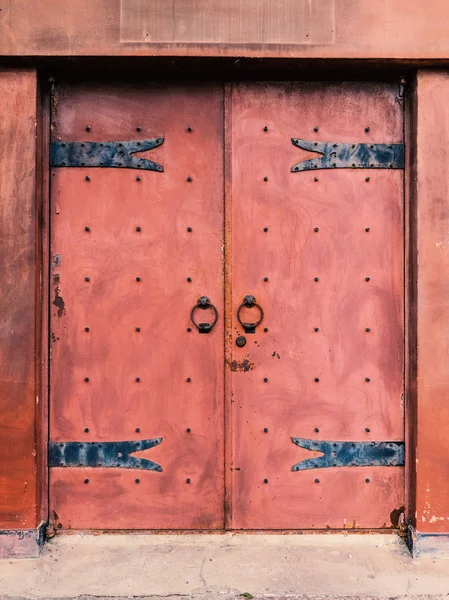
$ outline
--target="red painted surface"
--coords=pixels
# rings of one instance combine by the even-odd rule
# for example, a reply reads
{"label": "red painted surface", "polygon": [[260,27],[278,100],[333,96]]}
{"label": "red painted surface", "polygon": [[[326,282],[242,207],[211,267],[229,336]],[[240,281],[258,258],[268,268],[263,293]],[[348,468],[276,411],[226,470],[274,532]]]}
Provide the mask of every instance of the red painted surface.
{"label": "red painted surface", "polygon": [[403,440],[403,301],[403,172],[399,170],[337,170],[291,173],[290,167],[308,155],[291,144],[291,136],[320,141],[389,143],[402,141],[402,107],[395,99],[397,88],[383,84],[247,84],[235,85],[232,97],[232,240],[233,340],[243,332],[234,316],[245,294],[254,294],[266,315],[256,334],[246,334],[247,346],[239,349],[233,341],[232,375],[232,528],[391,527],[390,513],[404,503],[403,467],[336,468],[291,472],[292,465],[309,456],[290,441],[292,436],[321,440],[364,441]]}
{"label": "red painted surface", "polygon": [[449,116],[443,108],[449,100],[449,77],[447,73],[421,71],[417,78],[416,155],[417,175],[414,212],[417,252],[415,257],[417,289],[417,391],[416,507],[416,529],[420,532],[438,533],[449,531],[449,438],[447,433],[449,422],[449,405],[448,401],[449,369],[448,365],[449,339],[447,327],[449,316],[449,279],[446,274],[449,257],[448,233],[449,227],[448,199],[449,179],[447,142],[449,134]]}
{"label": "red painted surface", "polygon": [[[164,166],[164,173],[123,169],[58,168],[52,171],[52,257],[61,256],[53,270],[51,318],[51,441],[118,441],[163,437],[162,444],[148,451],[148,457],[162,465],[163,473],[111,468],[52,468],[50,505],[64,528],[138,529],[155,528],[223,528],[223,289],[222,229],[223,225],[223,113],[222,90],[220,86],[130,86],[108,87],[62,87],[55,101],[53,138],[64,140],[134,140],[165,136],[165,143],[147,156]],[[201,295],[207,295],[219,310],[220,319],[211,334],[199,335],[190,322],[190,310]]]}
{"label": "red painted surface", "polygon": [[[0,71],[0,93],[3,97],[0,120],[0,266],[2,316],[0,329],[0,529],[28,529],[36,527],[38,523],[36,459],[36,412],[40,410],[42,401],[36,379],[35,362],[38,358],[36,351],[36,273],[39,267],[36,256],[36,208],[35,204],[36,122],[36,74],[33,70],[14,71]],[[0,539],[0,554],[5,544]]]}

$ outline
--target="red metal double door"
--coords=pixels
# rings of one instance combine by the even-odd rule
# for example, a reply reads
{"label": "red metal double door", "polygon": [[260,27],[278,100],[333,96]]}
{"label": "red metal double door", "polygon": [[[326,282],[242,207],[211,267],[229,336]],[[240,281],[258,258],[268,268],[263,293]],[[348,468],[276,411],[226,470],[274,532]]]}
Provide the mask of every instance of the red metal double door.
{"label": "red metal double door", "polygon": [[395,526],[404,501],[403,360],[403,112],[394,87],[386,84],[251,83],[222,86],[217,84],[117,86],[71,85],[59,87],[52,117],[51,172],[51,348],[50,505],[62,529],[279,529],[359,527],[376,528]]}

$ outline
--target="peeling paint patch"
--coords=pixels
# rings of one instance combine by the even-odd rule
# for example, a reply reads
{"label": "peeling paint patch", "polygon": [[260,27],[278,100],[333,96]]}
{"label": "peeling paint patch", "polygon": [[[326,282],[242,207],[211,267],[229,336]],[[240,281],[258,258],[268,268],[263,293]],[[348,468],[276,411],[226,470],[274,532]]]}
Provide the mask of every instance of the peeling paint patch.
{"label": "peeling paint patch", "polygon": [[66,312],[65,305],[65,303],[63,299],[59,294],[59,287],[56,287],[55,292],[55,297],[53,301],[53,306],[54,304],[57,308],[58,317],[62,317]]}
{"label": "peeling paint patch", "polygon": [[51,263],[52,269],[54,269],[59,266],[61,265],[61,255],[59,254],[55,254]]}
{"label": "peeling paint patch", "polygon": [[244,359],[241,361],[233,360],[227,363],[231,371],[236,372],[246,372],[254,369],[255,367],[253,363],[251,363],[248,359]]}
{"label": "peeling paint patch", "polygon": [[401,519],[401,515],[405,513],[405,508],[406,507],[402,506],[399,508],[395,509],[394,508],[390,514],[390,520],[393,528],[399,528],[400,520]]}

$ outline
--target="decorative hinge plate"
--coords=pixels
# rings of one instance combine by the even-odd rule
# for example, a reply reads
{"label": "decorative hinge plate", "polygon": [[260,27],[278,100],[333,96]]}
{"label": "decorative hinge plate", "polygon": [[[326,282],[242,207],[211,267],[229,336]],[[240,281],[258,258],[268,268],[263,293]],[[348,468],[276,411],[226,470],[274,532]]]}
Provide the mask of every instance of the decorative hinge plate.
{"label": "decorative hinge plate", "polygon": [[50,163],[52,167],[83,167],[128,168],[164,172],[163,166],[150,160],[134,156],[135,153],[151,150],[163,144],[165,138],[155,138],[147,140],[114,142],[116,141],[102,142],[74,142],[52,141],[50,147]]}
{"label": "decorative hinge plate", "polygon": [[291,168],[292,172],[305,171],[319,169],[348,168],[379,169],[404,169],[404,144],[381,144],[316,142],[292,138],[292,144],[304,150],[320,153],[322,157],[306,160],[298,163]]}
{"label": "decorative hinge plate", "polygon": [[360,441],[354,442],[318,441],[310,439],[298,438],[291,437],[292,442],[302,448],[320,453],[322,455],[306,459],[292,466],[292,471],[306,470],[318,468],[341,467],[380,466],[404,466],[404,442],[372,442]]}
{"label": "decorative hinge plate", "polygon": [[132,453],[148,449],[161,444],[163,437],[137,441],[105,442],[49,442],[49,467],[107,467],[148,470],[162,472],[162,467],[157,463],[145,458],[139,458],[131,456]]}

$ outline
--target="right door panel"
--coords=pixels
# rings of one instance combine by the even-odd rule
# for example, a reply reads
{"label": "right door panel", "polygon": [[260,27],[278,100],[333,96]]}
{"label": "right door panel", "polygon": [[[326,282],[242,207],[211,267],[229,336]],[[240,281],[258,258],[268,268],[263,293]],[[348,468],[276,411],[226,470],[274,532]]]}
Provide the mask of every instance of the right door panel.
{"label": "right door panel", "polygon": [[[231,441],[233,461],[231,468],[230,527],[235,529],[376,528],[395,526],[404,500],[403,469],[403,365],[404,349],[403,304],[403,170],[398,164],[387,168],[337,168],[292,172],[292,166],[304,160],[321,156],[293,146],[291,138],[339,144],[401,144],[403,140],[403,114],[394,86],[382,84],[249,84],[235,85],[232,92],[231,162],[232,170],[232,279],[233,307],[231,373]],[[265,314],[255,333],[246,333],[235,316],[246,295],[253,295]],[[250,303],[240,311],[241,322],[256,322],[261,311]],[[238,335],[246,337],[246,346],[236,346]]]}

